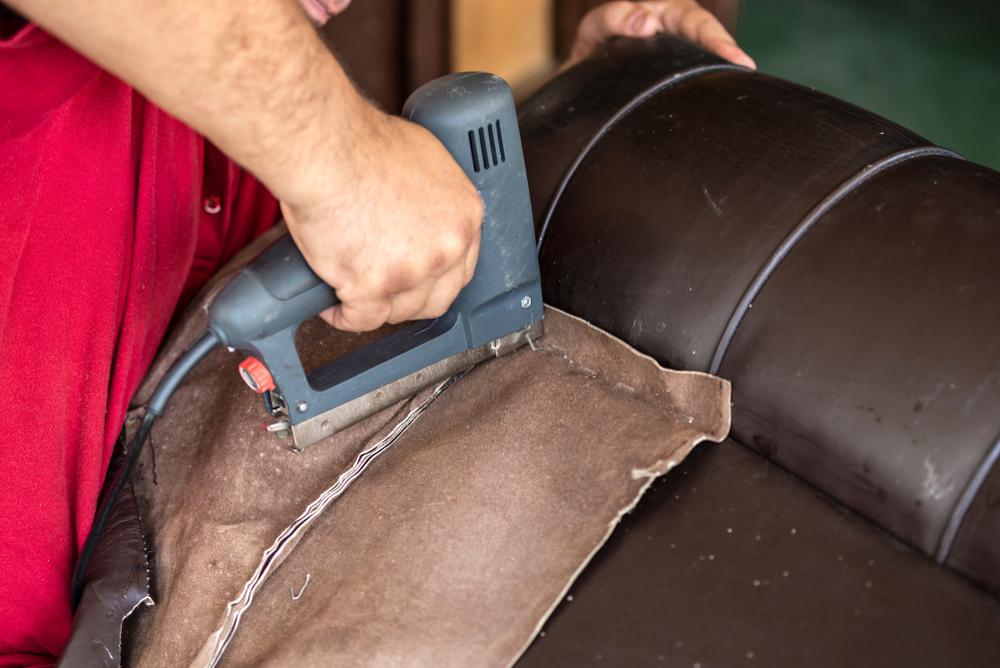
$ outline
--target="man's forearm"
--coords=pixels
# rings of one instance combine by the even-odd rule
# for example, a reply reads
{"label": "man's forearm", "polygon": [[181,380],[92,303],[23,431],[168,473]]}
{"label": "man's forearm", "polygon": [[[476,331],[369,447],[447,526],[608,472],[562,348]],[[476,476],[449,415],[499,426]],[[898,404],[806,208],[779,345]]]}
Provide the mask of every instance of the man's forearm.
{"label": "man's forearm", "polygon": [[370,106],[358,95],[335,59],[330,55],[295,0],[244,0],[238,3],[208,0],[7,0],[9,4],[106,69],[124,79],[164,109],[193,127],[262,179],[281,198],[294,199],[301,193],[316,191],[317,184],[307,183],[317,164],[333,167],[351,154],[350,139],[368,130],[363,127],[371,115]]}
{"label": "man's forearm", "polygon": [[[433,318],[442,315],[475,271],[484,206],[477,190],[444,146],[422,126],[377,111],[358,94],[294,0],[4,0],[109,71],[120,76],[160,106],[207,136],[230,156],[255,173],[281,201],[283,216],[291,235],[315,273],[335,289],[341,304],[322,315],[334,326],[354,331],[374,330],[386,322]],[[305,4],[319,20],[343,10],[348,0],[311,0]]]}

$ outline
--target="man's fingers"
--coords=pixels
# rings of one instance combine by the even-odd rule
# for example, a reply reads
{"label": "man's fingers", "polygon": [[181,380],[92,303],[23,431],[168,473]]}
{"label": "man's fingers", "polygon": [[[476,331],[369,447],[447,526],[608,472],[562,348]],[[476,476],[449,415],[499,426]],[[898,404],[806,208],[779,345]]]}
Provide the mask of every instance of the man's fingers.
{"label": "man's fingers", "polygon": [[424,307],[415,317],[419,319],[426,318],[435,318],[445,313],[452,304],[465,283],[462,268],[457,268],[453,271],[448,273],[434,284]]}
{"label": "man's fingers", "polygon": [[664,30],[670,33],[679,35],[735,64],[741,65],[756,70],[756,64],[743,50],[738,47],[734,39],[716,17],[694,0],[646,0],[642,5],[659,16]]}
{"label": "man's fingers", "polygon": [[734,42],[730,40],[717,42],[714,46],[706,46],[710,50],[734,64],[743,66],[756,71],[757,66],[754,60]]}
{"label": "man's fingers", "polygon": [[481,236],[478,230],[462,261],[453,264],[443,275],[429,278],[415,285],[389,291],[377,290],[367,294],[387,294],[383,299],[349,299],[320,314],[321,318],[336,328],[344,331],[359,332],[374,330],[387,323],[394,324],[412,320],[439,316],[447,310],[459,292],[473,277],[478,258]]}
{"label": "man's fingers", "polygon": [[326,310],[320,314],[321,318],[340,331],[359,332],[375,330],[387,323],[394,324],[412,320],[438,317],[447,311],[465,284],[465,267],[456,266],[443,276],[396,295],[389,300],[370,302],[347,302]]}
{"label": "man's fingers", "polygon": [[610,37],[620,35],[641,37],[653,35],[662,28],[657,15],[640,4],[626,1],[619,1],[606,3],[595,8],[586,14],[579,25],[576,38],[570,59],[574,61],[584,58]]}
{"label": "man's fingers", "polygon": [[737,46],[733,38],[716,17],[698,5],[692,3],[692,7],[681,21],[682,34],[688,39],[734,63],[756,70],[756,65],[752,59]]}
{"label": "man's fingers", "polygon": [[325,311],[320,314],[321,318],[337,329],[350,332],[361,332],[374,330],[379,328],[386,322],[391,310],[391,303],[386,299],[385,301],[343,303]]}
{"label": "man's fingers", "polygon": [[640,2],[608,2],[593,9],[580,21],[574,46],[564,68],[586,57],[607,39],[616,35],[638,37],[649,37],[661,31],[681,36],[735,64],[756,70],[756,64],[738,45],[722,24],[695,0],[647,0]]}
{"label": "man's fingers", "polygon": [[472,279],[477,264],[480,246],[481,234],[478,230],[462,262],[454,265],[442,275],[392,297],[392,308],[386,322],[397,323],[409,320],[438,317],[448,309],[462,288]]}
{"label": "man's fingers", "polygon": [[420,313],[424,310],[432,291],[433,283],[427,282],[393,297],[389,314],[385,322],[392,324],[404,322],[418,318]]}

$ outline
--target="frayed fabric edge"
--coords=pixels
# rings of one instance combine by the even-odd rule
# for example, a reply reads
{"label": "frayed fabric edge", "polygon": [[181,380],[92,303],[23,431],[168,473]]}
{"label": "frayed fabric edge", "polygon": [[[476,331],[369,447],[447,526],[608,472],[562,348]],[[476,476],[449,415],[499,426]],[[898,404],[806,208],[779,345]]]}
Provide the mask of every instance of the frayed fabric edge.
{"label": "frayed fabric edge", "polygon": [[261,562],[242,590],[239,596],[228,604],[221,626],[210,636],[191,664],[192,668],[215,668],[235,636],[243,615],[252,605],[255,594],[292,551],[309,528],[335,500],[344,494],[354,481],[360,477],[371,463],[395,444],[400,438],[444,391],[448,389],[462,374],[458,374],[441,383],[426,400],[414,408],[381,439],[359,453],[352,465],[338,476],[337,481],[317,497],[275,540],[263,553]]}
{"label": "frayed fabric edge", "polygon": [[707,440],[712,440],[712,436],[703,434],[673,451],[668,459],[659,461],[647,469],[632,469],[631,480],[645,479],[644,483],[638,490],[630,502],[620,509],[612,520],[608,522],[606,531],[599,541],[581,562],[575,571],[571,574],[558,594],[540,617],[526,641],[506,664],[507,668],[511,668],[520,660],[537,638],[547,622],[569,592],[581,574],[586,569],[597,554],[601,551],[625,516],[635,508],[648,489],[656,480],[670,471],[698,445]]}

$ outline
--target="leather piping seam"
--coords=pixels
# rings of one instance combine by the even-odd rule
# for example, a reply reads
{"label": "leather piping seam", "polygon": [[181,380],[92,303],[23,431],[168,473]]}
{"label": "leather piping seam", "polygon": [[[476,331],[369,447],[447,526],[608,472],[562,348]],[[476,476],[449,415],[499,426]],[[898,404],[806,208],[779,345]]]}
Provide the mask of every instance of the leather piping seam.
{"label": "leather piping seam", "polygon": [[717,375],[737,329],[764,285],[785,258],[802,238],[822,219],[825,214],[846,196],[871,179],[891,167],[911,159],[930,156],[963,159],[959,155],[949,150],[932,146],[924,146],[901,150],[883,157],[869,164],[841,183],[814,206],[786,237],[758,272],[745,291],[729,320],[713,355],[709,373]]}
{"label": "leather piping seam", "polygon": [[582,149],[561,180],[547,208],[537,244],[537,251],[540,253],[555,211],[566,188],[580,166],[594,148],[613,127],[645,101],[662,91],[682,82],[709,72],[718,71],[750,71],[743,67],[730,64],[713,64],[697,66],[675,73],[644,90],[625,104],[598,129]]}
{"label": "leather piping seam", "polygon": [[941,537],[938,549],[934,557],[940,565],[947,561],[968,512],[979,493],[986,479],[996,463],[1000,458],[1000,438],[999,436],[974,473],[953,510],[948,523]]}

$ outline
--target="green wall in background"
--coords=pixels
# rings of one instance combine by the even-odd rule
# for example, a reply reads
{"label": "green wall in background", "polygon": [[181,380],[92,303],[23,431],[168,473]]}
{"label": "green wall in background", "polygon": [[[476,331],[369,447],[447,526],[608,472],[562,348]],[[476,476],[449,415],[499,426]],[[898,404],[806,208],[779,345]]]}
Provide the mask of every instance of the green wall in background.
{"label": "green wall in background", "polygon": [[741,45],[755,58],[761,71],[821,90],[884,116],[974,161],[1000,170],[1000,0],[743,0],[738,35]]}

